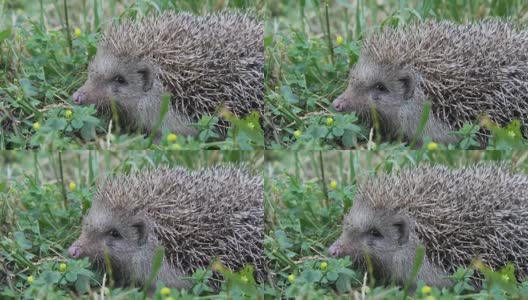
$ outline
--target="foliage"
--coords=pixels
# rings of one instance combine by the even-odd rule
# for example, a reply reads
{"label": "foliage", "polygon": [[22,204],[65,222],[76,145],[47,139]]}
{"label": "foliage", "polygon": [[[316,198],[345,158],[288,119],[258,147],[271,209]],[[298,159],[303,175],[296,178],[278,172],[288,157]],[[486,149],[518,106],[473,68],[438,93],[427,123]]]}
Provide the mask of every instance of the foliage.
{"label": "foliage", "polygon": [[[511,265],[495,272],[480,263],[468,268],[461,268],[452,276],[456,283],[452,289],[425,288],[426,293],[422,292],[424,282],[419,282],[415,293],[395,286],[383,286],[373,281],[371,274],[364,274],[355,270],[348,257],[337,259],[330,256],[326,250],[341,234],[341,225],[344,215],[350,210],[355,196],[356,182],[377,174],[425,164],[439,164],[455,167],[464,167],[483,161],[507,162],[517,172],[528,173],[528,161],[524,151],[429,151],[425,150],[411,151],[394,151],[298,151],[267,151],[265,171],[265,200],[266,222],[265,255],[271,270],[271,284],[277,297],[300,297],[307,299],[365,297],[361,299],[404,299],[405,294],[421,299],[487,298],[510,299],[528,297],[528,281],[517,283]],[[467,281],[476,269],[482,271],[487,279],[482,290],[476,291]]]}
{"label": "foliage", "polygon": [[[427,18],[444,19],[462,22],[493,17],[505,17],[526,25],[528,18],[528,3],[520,0],[506,1],[484,0],[463,1],[453,0],[423,0],[345,1],[339,0],[289,1],[270,0],[269,7],[273,19],[266,24],[265,42],[266,52],[265,78],[266,112],[266,149],[330,149],[351,148],[384,150],[389,149],[415,148],[413,144],[405,146],[398,142],[379,144],[378,136],[363,125],[354,114],[336,114],[331,105],[332,101],[346,89],[349,69],[357,62],[364,33],[382,26],[396,26]],[[526,146],[526,140],[506,128],[498,128],[492,124],[487,124],[491,137],[487,147],[491,149],[518,149]],[[454,134],[462,135],[461,141],[455,145],[443,146],[450,149],[470,149],[481,146],[475,140],[480,124],[469,124]],[[322,127],[320,120],[331,116],[337,122],[332,126]],[[294,132],[302,132],[298,138]]]}
{"label": "foliage", "polygon": [[132,18],[169,9],[177,11],[189,11],[200,14],[227,9],[245,9],[261,15],[263,0],[204,0],[196,1],[192,0],[172,1],[167,0],[123,1],[75,1],[43,0],[37,1],[19,0],[12,3],[0,2],[0,66],[0,149],[114,149],[240,149],[244,150],[263,149],[263,133],[258,118],[252,117],[241,119],[232,118],[233,127],[229,128],[226,141],[221,141],[212,134],[212,129],[218,121],[218,117],[204,117],[195,124],[200,134],[195,138],[180,137],[176,142],[168,144],[152,143],[152,139],[139,134],[123,134],[113,123],[98,117],[94,106],[80,107],[73,103],[71,96],[85,81],[88,62],[94,57],[101,30],[123,18]]}
{"label": "foliage", "polygon": [[[91,299],[102,292],[116,298],[126,298],[143,299],[143,291],[129,288],[114,288],[109,278],[93,272],[88,259],[76,260],[68,258],[67,248],[80,235],[80,219],[90,207],[94,185],[112,174],[121,174],[162,165],[169,166],[181,165],[192,169],[220,164],[243,165],[256,175],[261,173],[263,153],[258,151],[123,151],[116,152],[106,151],[70,151],[62,153],[53,152],[5,151],[0,153],[0,225],[0,299],[21,298],[44,299],[82,298]],[[229,295],[240,298],[244,295],[250,297],[262,292],[263,287],[248,279],[252,277],[252,269],[246,269],[236,273],[221,269],[228,281],[222,288],[220,295]],[[207,283],[212,274],[210,269],[196,271],[191,278],[194,283],[193,289],[186,291],[170,290],[172,297],[192,298],[202,296],[206,298],[211,294]],[[154,297],[160,297],[162,287],[158,282],[158,289]]]}

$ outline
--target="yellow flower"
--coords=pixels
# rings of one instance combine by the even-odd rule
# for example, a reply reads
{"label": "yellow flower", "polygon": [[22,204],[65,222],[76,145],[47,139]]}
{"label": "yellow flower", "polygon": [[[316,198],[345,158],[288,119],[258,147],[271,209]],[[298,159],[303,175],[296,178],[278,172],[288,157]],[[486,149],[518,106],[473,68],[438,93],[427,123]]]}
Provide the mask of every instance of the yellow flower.
{"label": "yellow flower", "polygon": [[434,300],[437,299],[433,296],[428,296],[424,299],[429,300]]}
{"label": "yellow flower", "polygon": [[34,280],[33,276],[29,276],[27,277],[27,281],[30,285]]}
{"label": "yellow flower", "polygon": [[69,119],[69,117],[70,119],[73,113],[71,110],[66,110],[64,114],[65,118]]}
{"label": "yellow flower", "polygon": [[211,266],[211,269],[218,272],[221,271],[225,270],[225,268],[220,261],[216,260],[215,260]]}
{"label": "yellow flower", "polygon": [[176,141],[177,137],[177,135],[172,133],[170,133],[169,135],[168,133],[167,140],[168,142],[173,143]]}
{"label": "yellow flower", "polygon": [[333,119],[332,117],[328,117],[326,120],[326,124],[327,126],[331,126],[332,125],[334,120]]}
{"label": "yellow flower", "polygon": [[484,116],[480,118],[480,125],[487,128],[492,127],[494,124],[494,122],[489,118],[490,117]]}
{"label": "yellow flower", "polygon": [[161,295],[166,297],[170,295],[171,291],[170,288],[166,287],[163,287],[160,291]]}
{"label": "yellow flower", "polygon": [[248,276],[242,276],[241,279],[242,282],[247,283],[249,281],[247,277]]}
{"label": "yellow flower", "polygon": [[337,44],[340,45],[342,44],[344,40],[342,36],[338,35],[340,36],[337,36],[336,41]]}
{"label": "yellow flower", "polygon": [[60,272],[64,272],[66,270],[67,266],[65,263],[61,263],[59,266],[59,270]]}
{"label": "yellow flower", "polygon": [[427,146],[427,149],[430,150],[436,150],[438,148],[438,144],[434,142],[430,142]]}
{"label": "yellow flower", "polygon": [[40,123],[39,122],[35,122],[33,125],[33,127],[35,130],[39,130],[40,128]]}
{"label": "yellow flower", "polygon": [[70,191],[74,191],[76,188],[76,184],[74,182],[70,182],[68,186],[70,190]]}
{"label": "yellow flower", "polygon": [[507,282],[508,281],[510,280],[509,276],[505,274],[503,275],[502,276],[502,280]]}
{"label": "yellow flower", "polygon": [[293,135],[297,138],[301,137],[302,133],[300,130],[297,130],[293,132]]}
{"label": "yellow flower", "polygon": [[81,30],[78,28],[77,27],[74,31],[74,35],[77,37],[80,37],[81,35]]}
{"label": "yellow flower", "polygon": [[325,271],[326,270],[328,265],[327,262],[322,262],[320,266],[321,270]]}
{"label": "yellow flower", "polygon": [[290,283],[294,283],[296,278],[294,274],[292,274],[288,276],[288,280]]}
{"label": "yellow flower", "polygon": [[430,287],[426,285],[424,285],[421,290],[422,294],[427,295],[431,293],[431,287]]}
{"label": "yellow flower", "polygon": [[511,130],[509,131],[508,132],[509,137],[513,137],[512,138],[516,136],[515,132]]}
{"label": "yellow flower", "polygon": [[336,189],[338,184],[337,183],[335,180],[333,180],[330,182],[330,186],[332,189]]}

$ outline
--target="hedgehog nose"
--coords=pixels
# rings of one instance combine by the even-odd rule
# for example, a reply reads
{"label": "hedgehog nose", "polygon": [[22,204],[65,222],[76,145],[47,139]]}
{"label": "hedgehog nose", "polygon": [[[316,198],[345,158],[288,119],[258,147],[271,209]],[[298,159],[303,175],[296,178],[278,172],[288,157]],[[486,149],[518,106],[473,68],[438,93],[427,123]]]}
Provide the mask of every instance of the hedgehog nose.
{"label": "hedgehog nose", "polygon": [[76,91],[73,95],[73,99],[75,103],[79,105],[83,103],[85,100],[86,95],[85,93],[80,91]]}
{"label": "hedgehog nose", "polygon": [[80,256],[80,248],[77,246],[72,246],[70,247],[69,247],[68,251],[69,255],[73,258],[79,258]]}
{"label": "hedgehog nose", "polygon": [[335,99],[332,104],[333,108],[338,112],[340,112],[342,111],[344,106],[344,101],[340,98],[342,97],[339,97]]}
{"label": "hedgehog nose", "polygon": [[337,257],[339,254],[339,249],[338,244],[337,246],[335,242],[334,244],[332,244],[328,250],[329,254],[334,257]]}

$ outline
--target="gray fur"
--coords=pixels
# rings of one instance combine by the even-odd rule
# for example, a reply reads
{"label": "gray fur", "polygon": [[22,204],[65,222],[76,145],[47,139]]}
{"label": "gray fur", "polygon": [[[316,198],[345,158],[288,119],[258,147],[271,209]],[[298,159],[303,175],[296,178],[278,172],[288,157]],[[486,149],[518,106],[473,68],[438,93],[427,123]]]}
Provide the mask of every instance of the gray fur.
{"label": "gray fur", "polygon": [[[104,253],[107,252],[111,260],[112,272],[118,284],[143,286],[150,273],[155,249],[160,246],[165,249],[165,257],[157,279],[169,287],[188,288],[192,284],[181,277],[190,276],[197,268],[208,268],[216,257],[231,270],[238,270],[248,264],[254,265],[256,280],[262,280],[264,276],[263,245],[263,183],[261,177],[251,176],[241,169],[216,167],[197,171],[189,171],[182,168],[153,170],[116,178],[108,181],[97,190],[90,210],[83,220],[82,233],[70,248],[70,255],[77,257],[88,257],[98,269],[104,270]],[[218,288],[220,275],[216,274],[211,286]],[[121,237],[117,238],[111,236],[111,230],[116,230]]]}
{"label": "gray fur", "polygon": [[[460,129],[464,123],[478,124],[480,116],[486,116],[499,125],[504,125],[516,119],[521,121],[523,135],[528,136],[528,40],[528,31],[522,30],[513,24],[499,21],[488,21],[471,24],[459,25],[444,21],[430,21],[414,24],[401,28],[385,28],[365,39],[359,62],[351,69],[349,86],[345,92],[333,101],[333,105],[336,110],[342,112],[356,111],[367,123],[372,123],[371,106],[374,106],[379,116],[383,137],[390,140],[400,136],[406,141],[410,141],[415,136],[425,102],[430,101],[433,109],[423,135],[418,137],[419,142],[425,134],[437,142],[448,143],[456,143],[460,138],[447,133]],[[483,144],[487,141],[483,130],[479,136]],[[386,90],[376,89],[380,82]]]}
{"label": "gray fur", "polygon": [[[331,255],[341,257],[349,255],[357,267],[366,270],[365,254],[371,258],[376,279],[403,285],[409,280],[418,244],[424,245],[426,254],[417,278],[429,285],[442,287],[451,285],[451,281],[445,277],[455,272],[458,267],[468,267],[476,256],[496,270],[510,262],[514,264],[518,279],[528,276],[528,176],[512,173],[504,167],[479,165],[465,169],[453,170],[438,166],[401,170],[399,174],[383,174],[359,184],[353,206],[343,222],[343,234],[328,250]],[[473,280],[476,285],[480,284],[478,273]],[[376,236],[373,230],[377,230],[382,236]]]}
{"label": "gray fur", "polygon": [[[151,132],[159,118],[163,94],[171,94],[171,105],[161,128],[180,135],[197,135],[197,129],[189,124],[198,121],[203,115],[214,115],[223,107],[240,118],[254,111],[263,114],[263,66],[264,62],[263,25],[250,16],[242,13],[223,13],[205,16],[198,16],[182,13],[165,12],[161,15],[147,17],[138,22],[126,21],[119,25],[110,28],[103,34],[97,53],[88,70],[88,80],[74,95],[74,101],[79,104],[95,104],[102,115],[110,116],[111,101],[115,100],[122,123],[129,129]],[[225,133],[225,123],[221,122],[219,133]],[[119,83],[118,75],[124,79],[126,83]]]}

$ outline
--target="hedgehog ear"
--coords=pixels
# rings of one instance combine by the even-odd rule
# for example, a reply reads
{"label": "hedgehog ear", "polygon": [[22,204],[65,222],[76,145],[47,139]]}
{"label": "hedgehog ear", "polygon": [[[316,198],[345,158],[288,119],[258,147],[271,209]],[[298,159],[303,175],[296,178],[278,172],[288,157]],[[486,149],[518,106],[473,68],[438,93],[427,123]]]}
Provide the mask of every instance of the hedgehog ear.
{"label": "hedgehog ear", "polygon": [[411,99],[413,96],[415,88],[415,82],[414,77],[411,71],[405,69],[399,77],[398,80],[402,83],[404,92],[404,100]]}
{"label": "hedgehog ear", "polygon": [[393,220],[392,225],[396,228],[398,235],[398,243],[401,245],[405,244],[408,241],[409,237],[409,224],[408,219],[404,216],[400,215],[396,215]]}
{"label": "hedgehog ear", "polygon": [[148,232],[147,227],[144,221],[140,220],[138,220],[132,224],[132,227],[136,230],[138,239],[137,238],[139,247],[140,246],[145,244],[147,240],[148,236]]}
{"label": "hedgehog ear", "polygon": [[139,67],[137,72],[142,76],[143,84],[143,90],[146,92],[150,90],[152,88],[153,84],[153,73],[151,67],[147,64],[143,63],[139,63]]}

